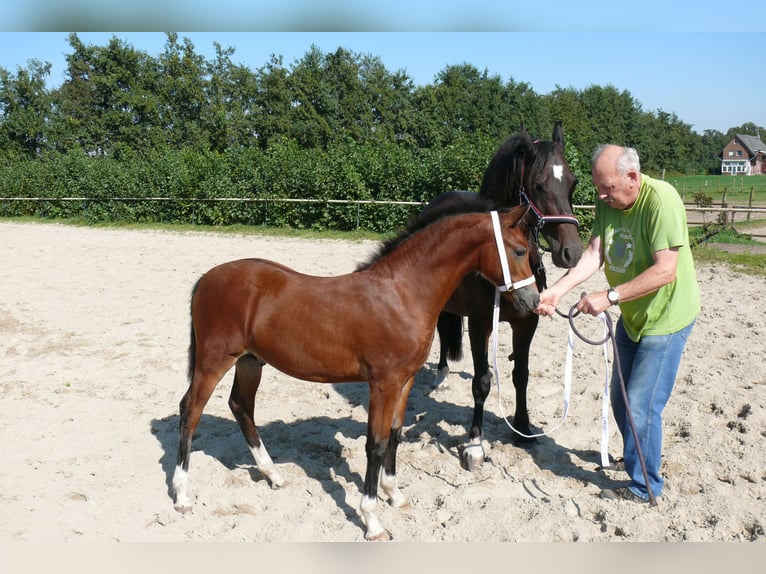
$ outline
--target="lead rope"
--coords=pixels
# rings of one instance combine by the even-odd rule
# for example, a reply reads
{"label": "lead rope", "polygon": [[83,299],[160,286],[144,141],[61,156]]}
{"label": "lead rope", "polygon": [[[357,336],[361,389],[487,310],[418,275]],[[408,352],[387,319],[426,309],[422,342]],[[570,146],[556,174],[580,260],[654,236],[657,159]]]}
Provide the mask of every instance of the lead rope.
{"label": "lead rope", "polygon": [[[498,335],[500,298],[501,292],[496,288],[493,313],[492,334],[493,366],[498,395],[498,400],[501,416],[511,430],[522,437],[533,438],[549,435],[563,425],[567,418],[570,402],[572,374],[572,364],[575,332],[571,325],[568,332],[563,395],[563,412],[561,420],[552,428],[547,431],[529,435],[518,430],[509,422],[503,407],[502,398],[501,380],[498,363]],[[603,321],[605,339],[602,345],[604,358],[605,370],[604,396],[602,401],[601,444],[601,456],[602,466],[608,466],[608,447],[609,427],[608,423],[609,401],[608,349],[606,342],[608,338],[607,325],[605,315],[602,313],[597,316]]]}
{"label": "lead rope", "polygon": [[594,346],[601,345],[604,350],[605,362],[607,366],[606,373],[604,397],[602,401],[602,443],[601,452],[602,466],[608,466],[608,455],[607,451],[608,435],[609,375],[608,376],[607,343],[611,338],[613,346],[613,354],[628,419],[636,446],[637,453],[649,499],[650,506],[657,506],[657,502],[650,485],[644,457],[630,406],[617,352],[611,316],[605,311],[596,316],[603,321],[605,334],[602,341],[592,341],[581,334],[574,326],[574,319],[579,313],[575,304],[571,307],[568,316],[555,309],[559,315],[569,319],[569,330],[567,350],[567,363],[565,369],[564,414],[559,424],[549,431],[531,435],[523,434],[512,426],[508,421],[504,413],[500,399],[500,383],[499,370],[497,364],[497,337],[499,313],[500,292],[496,289],[495,306],[493,312],[493,359],[501,413],[508,426],[516,433],[527,438],[533,438],[549,434],[561,426],[566,418],[569,404],[569,396],[571,384],[571,358],[573,346],[573,334],[577,335],[583,341]]}

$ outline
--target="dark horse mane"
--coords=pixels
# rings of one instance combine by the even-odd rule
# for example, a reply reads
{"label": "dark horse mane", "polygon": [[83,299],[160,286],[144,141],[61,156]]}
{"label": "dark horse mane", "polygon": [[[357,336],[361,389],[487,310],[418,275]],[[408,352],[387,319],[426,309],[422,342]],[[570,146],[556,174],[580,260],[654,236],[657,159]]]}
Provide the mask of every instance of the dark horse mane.
{"label": "dark horse mane", "polygon": [[[509,138],[497,149],[486,170],[479,191],[481,197],[494,199],[499,205],[518,205],[520,201],[519,192],[522,186],[520,173],[526,176],[538,173],[544,168],[547,161],[556,151],[557,142],[545,140],[533,140],[522,124],[519,134]],[[532,164],[527,166],[527,172],[521,167],[527,156],[532,158]]]}
{"label": "dark horse mane", "polygon": [[470,213],[482,213],[497,209],[497,202],[489,198],[477,198],[477,201],[454,204],[446,204],[435,209],[412,214],[408,219],[404,228],[400,229],[396,235],[382,241],[375,253],[365,262],[357,266],[356,271],[361,271],[370,267],[379,260],[392,252],[414,235],[430,225],[447,217]]}

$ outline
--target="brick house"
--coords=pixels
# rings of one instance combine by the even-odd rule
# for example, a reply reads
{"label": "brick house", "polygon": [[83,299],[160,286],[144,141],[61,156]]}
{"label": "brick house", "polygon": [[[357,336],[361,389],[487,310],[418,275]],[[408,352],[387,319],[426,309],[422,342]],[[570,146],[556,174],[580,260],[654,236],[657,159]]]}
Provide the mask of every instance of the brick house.
{"label": "brick house", "polygon": [[749,175],[766,174],[766,145],[761,140],[759,136],[752,136],[736,134],[724,148],[720,155],[722,161],[721,168],[722,175]]}

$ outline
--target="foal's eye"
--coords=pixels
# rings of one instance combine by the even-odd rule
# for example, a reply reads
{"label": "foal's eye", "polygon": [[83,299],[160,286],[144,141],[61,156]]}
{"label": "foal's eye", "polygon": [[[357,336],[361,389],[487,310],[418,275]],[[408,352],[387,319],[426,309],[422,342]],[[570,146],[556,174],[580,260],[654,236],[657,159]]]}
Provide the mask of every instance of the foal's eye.
{"label": "foal's eye", "polygon": [[527,248],[525,247],[521,247],[523,248],[518,248],[514,249],[514,253],[516,257],[521,258],[525,256],[527,252]]}

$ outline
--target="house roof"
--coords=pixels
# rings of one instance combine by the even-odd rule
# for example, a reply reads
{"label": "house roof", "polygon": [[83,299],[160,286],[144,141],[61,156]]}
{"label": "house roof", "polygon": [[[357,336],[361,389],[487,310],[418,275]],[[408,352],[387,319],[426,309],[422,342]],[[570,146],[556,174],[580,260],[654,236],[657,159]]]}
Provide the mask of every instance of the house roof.
{"label": "house roof", "polygon": [[750,154],[752,156],[756,155],[759,152],[766,153],[766,144],[763,143],[759,137],[746,135],[736,134],[736,136],[742,143]]}

